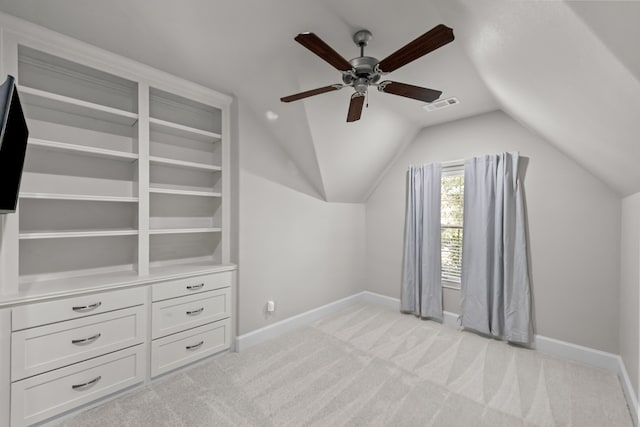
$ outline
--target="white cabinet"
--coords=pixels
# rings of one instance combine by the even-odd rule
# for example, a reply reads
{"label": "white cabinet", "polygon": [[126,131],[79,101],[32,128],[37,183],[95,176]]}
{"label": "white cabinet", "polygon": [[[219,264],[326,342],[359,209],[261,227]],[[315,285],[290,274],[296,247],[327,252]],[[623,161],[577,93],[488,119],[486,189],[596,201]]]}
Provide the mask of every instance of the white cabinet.
{"label": "white cabinet", "polygon": [[12,331],[18,331],[24,329],[62,321],[69,320],[134,306],[145,304],[145,290],[141,288],[134,288],[118,291],[104,292],[88,295],[84,295],[52,301],[19,306],[12,310]]}
{"label": "white cabinet", "polygon": [[164,282],[156,284],[152,287],[152,299],[154,302],[172,298],[194,294],[222,288],[226,288],[232,286],[233,272],[223,272],[209,275],[191,277],[182,279]]}
{"label": "white cabinet", "polygon": [[77,319],[24,330],[12,333],[12,381],[18,380],[104,354],[143,343],[145,339],[146,327],[146,312],[143,306],[129,308],[92,316],[85,319]]}
{"label": "white cabinet", "polygon": [[11,337],[10,356],[10,396],[11,427],[25,426],[44,421],[89,402],[151,379],[147,377],[147,361],[151,360],[150,373],[152,378],[164,374],[193,362],[229,349],[234,335],[232,324],[232,299],[235,278],[232,270],[216,273],[192,276],[134,287],[17,306],[12,309],[13,329],[8,321],[4,322],[5,331]]}
{"label": "white cabinet", "polygon": [[11,427],[27,425],[47,419],[79,405],[120,390],[144,380],[146,371],[147,331],[147,288],[133,288],[25,305],[14,308],[12,314],[14,326],[11,335]]}
{"label": "white cabinet", "polygon": [[231,319],[225,319],[220,321],[155,340],[152,343],[151,373],[154,377],[185,365],[189,363],[229,348],[231,343]]}
{"label": "white cabinet", "polygon": [[11,387],[11,427],[17,427],[26,426],[49,418],[63,412],[143,381],[145,374],[145,353],[143,345],[123,350],[13,383]]}
{"label": "white cabinet", "polygon": [[233,272],[224,272],[215,274],[159,283],[152,286],[152,324],[151,375],[157,376],[214,353],[230,348],[231,344],[231,313]]}
{"label": "white cabinet", "polygon": [[157,302],[152,304],[152,336],[154,339],[222,319],[228,318],[231,313],[231,292],[230,288],[225,288],[219,290]]}
{"label": "white cabinet", "polygon": [[230,164],[230,111],[231,97],[49,31],[0,13],[0,69],[15,77],[30,133],[17,213],[1,218],[0,249],[0,425],[29,426],[149,379],[149,370],[154,376],[230,348],[234,331],[232,316],[235,268],[230,262]]}

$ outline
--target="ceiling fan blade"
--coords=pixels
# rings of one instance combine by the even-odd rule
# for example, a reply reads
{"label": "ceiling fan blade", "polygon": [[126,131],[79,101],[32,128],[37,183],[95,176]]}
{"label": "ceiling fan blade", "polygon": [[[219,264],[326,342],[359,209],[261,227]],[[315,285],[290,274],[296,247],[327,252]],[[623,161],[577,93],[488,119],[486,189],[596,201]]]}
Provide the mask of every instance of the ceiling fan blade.
{"label": "ceiling fan blade", "polygon": [[454,40],[453,30],[445,25],[440,24],[416,39],[396,51],[378,63],[378,69],[384,73],[389,73],[433,51]]}
{"label": "ceiling fan blade", "polygon": [[410,98],[430,103],[436,100],[441,96],[442,92],[437,90],[391,81],[383,81],[378,86],[378,90],[382,92]]}
{"label": "ceiling fan blade", "polygon": [[279,99],[283,102],[290,102],[299,100],[305,98],[341,89],[344,85],[336,84],[335,85],[331,85],[299,93],[284,97]]}
{"label": "ceiling fan blade", "polygon": [[365,96],[366,95],[356,92],[351,97],[347,118],[347,122],[352,122],[356,121],[360,119],[364,104]]}
{"label": "ceiling fan blade", "polygon": [[346,59],[328,45],[315,34],[310,32],[302,33],[295,37],[295,40],[340,71],[350,71],[353,67]]}

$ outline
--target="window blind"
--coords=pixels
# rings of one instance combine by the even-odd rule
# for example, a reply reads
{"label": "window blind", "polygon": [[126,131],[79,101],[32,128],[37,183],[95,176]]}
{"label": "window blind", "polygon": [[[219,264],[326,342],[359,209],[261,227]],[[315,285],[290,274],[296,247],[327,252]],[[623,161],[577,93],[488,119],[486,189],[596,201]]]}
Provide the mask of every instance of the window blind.
{"label": "window blind", "polygon": [[459,173],[446,175],[442,177],[441,199],[441,250],[442,280],[460,284],[462,253],[463,223],[464,181],[463,171],[455,171]]}

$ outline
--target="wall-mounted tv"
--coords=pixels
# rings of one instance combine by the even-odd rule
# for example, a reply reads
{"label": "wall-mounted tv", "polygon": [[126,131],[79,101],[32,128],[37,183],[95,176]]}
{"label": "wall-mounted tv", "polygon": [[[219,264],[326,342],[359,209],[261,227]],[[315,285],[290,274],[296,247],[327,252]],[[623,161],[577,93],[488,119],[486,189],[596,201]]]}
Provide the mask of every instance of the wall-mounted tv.
{"label": "wall-mounted tv", "polygon": [[16,211],[18,200],[20,184],[28,139],[28,130],[16,87],[15,80],[12,76],[8,76],[6,80],[0,87],[0,176],[0,214],[11,213]]}

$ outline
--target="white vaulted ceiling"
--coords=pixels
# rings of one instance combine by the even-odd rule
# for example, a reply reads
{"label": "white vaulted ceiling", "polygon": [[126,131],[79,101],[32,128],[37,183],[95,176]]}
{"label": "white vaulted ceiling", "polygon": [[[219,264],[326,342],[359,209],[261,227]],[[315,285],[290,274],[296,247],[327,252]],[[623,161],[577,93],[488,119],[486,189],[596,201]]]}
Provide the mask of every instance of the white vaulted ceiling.
{"label": "white vaulted ceiling", "polygon": [[[640,57],[634,44],[639,35],[640,2],[543,2],[476,0],[402,0],[391,2],[364,0],[247,0],[243,1],[183,0],[179,2],[167,0],[55,0],[0,0],[0,10],[234,96],[261,119],[267,109],[277,112],[281,119],[272,123],[263,118],[264,131],[279,142],[321,198],[329,201],[358,202],[365,200],[387,166],[421,128],[501,108],[563,150],[622,195],[640,191],[640,142]],[[380,59],[440,23],[453,27],[456,41],[390,74],[389,79],[442,90],[444,97],[457,96],[461,105],[426,114],[420,102],[372,91],[361,121],[347,124],[345,120],[351,90],[345,89],[289,104],[280,104],[279,97],[341,81],[339,72],[292,40],[298,33],[311,30],[348,59],[359,55],[350,37],[357,29],[368,28],[374,35],[366,54]]]}

